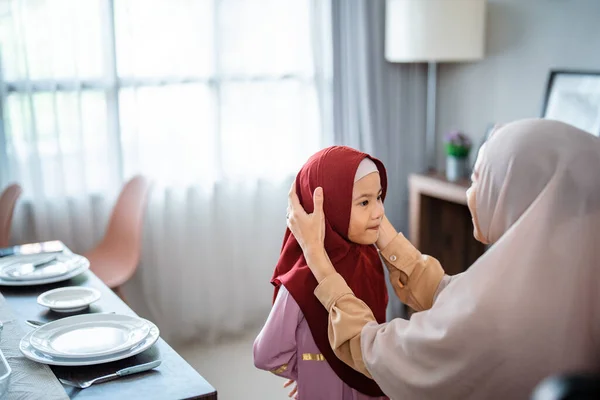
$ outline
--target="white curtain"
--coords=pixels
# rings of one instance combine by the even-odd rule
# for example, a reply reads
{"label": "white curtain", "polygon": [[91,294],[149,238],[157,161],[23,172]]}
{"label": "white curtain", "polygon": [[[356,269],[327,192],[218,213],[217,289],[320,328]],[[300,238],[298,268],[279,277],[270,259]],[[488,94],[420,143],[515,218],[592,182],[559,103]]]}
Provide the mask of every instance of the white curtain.
{"label": "white curtain", "polygon": [[0,185],[17,180],[26,190],[17,210],[13,228],[15,242],[60,238],[77,253],[90,249],[101,237],[118,191],[128,178],[140,172],[154,181],[146,215],[142,260],[137,274],[124,291],[133,308],[156,322],[165,337],[172,340],[211,339],[261,321],[269,310],[272,290],[268,282],[278,256],[285,225],[286,196],[293,175],[312,153],[331,142],[331,76],[328,2],[310,0],[7,0],[0,2],[0,106],[3,130],[0,140]]}

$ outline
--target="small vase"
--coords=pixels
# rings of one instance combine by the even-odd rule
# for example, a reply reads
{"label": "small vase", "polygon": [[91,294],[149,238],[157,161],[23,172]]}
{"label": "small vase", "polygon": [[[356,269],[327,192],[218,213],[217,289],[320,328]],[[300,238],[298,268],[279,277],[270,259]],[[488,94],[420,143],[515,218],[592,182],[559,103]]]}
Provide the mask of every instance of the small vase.
{"label": "small vase", "polygon": [[452,182],[456,182],[466,177],[468,173],[468,157],[457,157],[448,155],[446,159],[446,177],[448,181]]}

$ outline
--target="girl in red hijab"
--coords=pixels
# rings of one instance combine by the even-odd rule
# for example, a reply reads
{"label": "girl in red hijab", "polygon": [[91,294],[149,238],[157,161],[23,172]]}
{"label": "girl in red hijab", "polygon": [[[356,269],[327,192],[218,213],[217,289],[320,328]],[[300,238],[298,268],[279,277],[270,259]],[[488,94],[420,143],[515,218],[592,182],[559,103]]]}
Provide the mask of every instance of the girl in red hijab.
{"label": "girl in red hijab", "polygon": [[[299,399],[324,400],[347,399],[359,400],[383,397],[383,393],[375,382],[345,364],[335,356],[328,341],[328,314],[313,293],[318,284],[308,267],[301,248],[290,231],[286,229],[281,253],[271,283],[275,286],[273,307],[265,325],[254,343],[254,361],[257,368],[268,370],[277,375],[296,381]],[[383,267],[375,246],[384,212],[383,202],[387,187],[386,171],[382,163],[369,155],[345,146],[335,146],[324,149],[312,156],[299,172],[295,180],[296,192],[304,209],[311,213],[313,209],[313,192],[318,186],[324,190],[325,232],[325,248],[337,272],[341,274],[357,296],[369,306],[379,323],[385,322],[385,313],[388,299]]]}

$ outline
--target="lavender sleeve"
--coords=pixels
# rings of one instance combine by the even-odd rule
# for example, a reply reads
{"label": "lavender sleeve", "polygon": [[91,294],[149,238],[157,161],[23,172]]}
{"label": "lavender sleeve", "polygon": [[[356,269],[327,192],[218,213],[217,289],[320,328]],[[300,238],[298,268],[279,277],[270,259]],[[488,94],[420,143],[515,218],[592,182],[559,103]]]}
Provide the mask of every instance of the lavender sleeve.
{"label": "lavender sleeve", "polygon": [[257,368],[269,371],[277,375],[290,379],[297,380],[297,357],[296,330],[302,318],[302,314],[298,305],[285,287],[281,286],[271,311],[265,324],[261,331],[255,340],[253,348],[254,359],[254,363]]}

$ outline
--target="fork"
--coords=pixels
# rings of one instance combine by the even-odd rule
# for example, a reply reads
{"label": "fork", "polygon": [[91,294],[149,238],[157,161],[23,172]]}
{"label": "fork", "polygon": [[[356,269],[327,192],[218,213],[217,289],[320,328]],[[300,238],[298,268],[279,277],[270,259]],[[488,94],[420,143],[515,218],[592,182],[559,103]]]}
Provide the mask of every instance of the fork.
{"label": "fork", "polygon": [[100,383],[112,380],[121,377],[150,370],[156,368],[161,364],[161,360],[154,361],[126,368],[120,370],[115,373],[103,376],[93,379],[86,381],[74,381],[66,379],[60,378],[59,377],[59,381],[64,384],[82,389],[90,387],[93,383]]}

